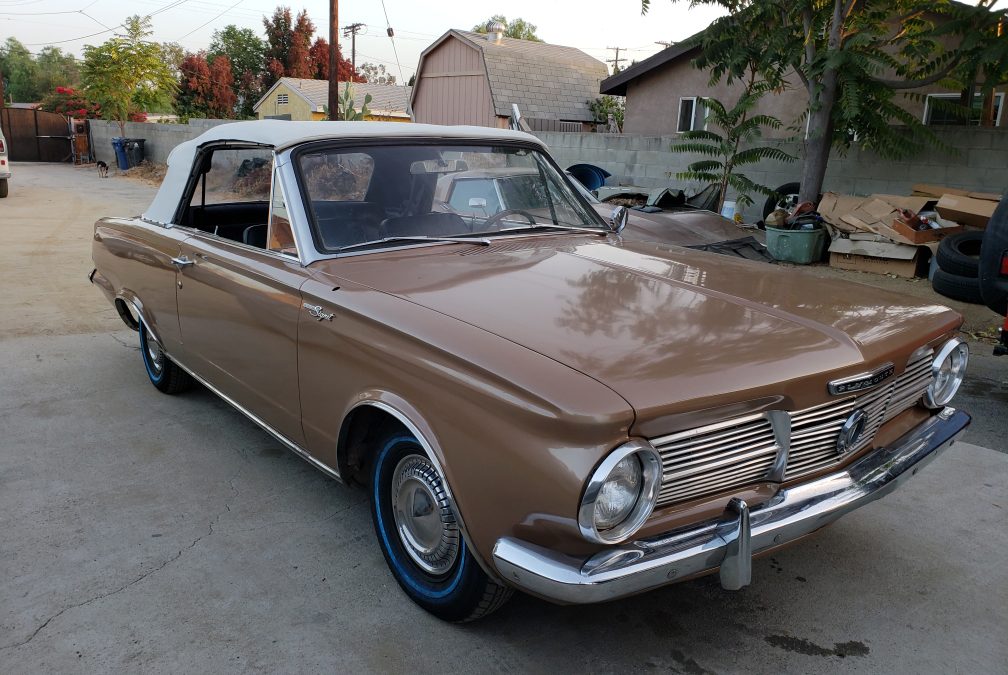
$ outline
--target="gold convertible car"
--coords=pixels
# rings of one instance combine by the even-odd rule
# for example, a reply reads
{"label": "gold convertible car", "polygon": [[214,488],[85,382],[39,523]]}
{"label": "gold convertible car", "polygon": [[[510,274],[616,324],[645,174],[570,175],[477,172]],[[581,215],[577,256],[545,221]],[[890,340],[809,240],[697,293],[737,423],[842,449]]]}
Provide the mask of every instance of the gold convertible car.
{"label": "gold convertible car", "polygon": [[[197,380],[297,454],[333,478],[366,487],[379,546],[395,579],[412,600],[442,619],[460,621],[488,614],[517,589],[560,603],[600,602],[714,572],[729,590],[750,584],[752,557],[791,543],[892,490],[954,441],[971,419],[948,406],[964,378],[969,350],[955,335],[962,317],[941,306],[632,235],[622,208],[602,219],[533,135],[504,130],[411,124],[260,121],[221,125],[173,149],[166,178],[149,209],[139,217],[101,219],[94,228],[92,279],[139,335],[144,366],[156,389],[175,395]],[[521,174],[504,198],[441,192],[454,175]]]}

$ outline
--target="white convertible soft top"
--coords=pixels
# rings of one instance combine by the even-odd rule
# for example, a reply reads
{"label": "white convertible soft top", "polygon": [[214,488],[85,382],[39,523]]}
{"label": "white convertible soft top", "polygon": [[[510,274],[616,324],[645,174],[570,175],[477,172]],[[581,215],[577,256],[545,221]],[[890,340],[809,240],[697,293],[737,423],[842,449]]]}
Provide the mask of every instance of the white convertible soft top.
{"label": "white convertible soft top", "polygon": [[210,129],[196,138],[178,145],[169,153],[167,173],[153,201],[142,217],[147,220],[158,223],[170,223],[178,206],[198,148],[208,143],[226,141],[244,142],[270,146],[279,151],[306,141],[329,139],[437,138],[515,141],[520,140],[543,145],[539,139],[527,133],[503,129],[471,126],[448,126],[392,122],[353,122],[260,120],[223,124]]}

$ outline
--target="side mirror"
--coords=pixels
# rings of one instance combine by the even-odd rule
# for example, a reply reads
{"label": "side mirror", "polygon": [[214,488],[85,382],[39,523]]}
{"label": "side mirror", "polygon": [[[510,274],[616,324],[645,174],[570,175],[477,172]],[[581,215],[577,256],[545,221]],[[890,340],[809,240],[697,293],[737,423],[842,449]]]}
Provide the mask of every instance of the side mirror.
{"label": "side mirror", "polygon": [[488,201],[484,198],[474,197],[469,199],[468,206],[471,208],[485,209]]}
{"label": "side mirror", "polygon": [[624,206],[618,206],[613,210],[607,223],[610,231],[618,234],[622,232],[626,226],[629,216],[629,210]]}

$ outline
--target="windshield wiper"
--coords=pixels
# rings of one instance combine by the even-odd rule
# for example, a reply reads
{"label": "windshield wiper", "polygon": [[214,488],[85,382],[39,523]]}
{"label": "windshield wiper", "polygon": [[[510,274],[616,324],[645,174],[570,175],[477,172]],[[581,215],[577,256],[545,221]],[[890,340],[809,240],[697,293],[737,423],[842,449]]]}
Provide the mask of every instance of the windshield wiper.
{"label": "windshield wiper", "polygon": [[537,224],[525,226],[498,230],[491,232],[485,232],[482,234],[489,234],[508,233],[543,230],[562,230],[587,233],[598,235],[607,235],[609,231],[599,228],[593,228],[554,224]]}
{"label": "windshield wiper", "polygon": [[379,239],[342,246],[336,249],[337,253],[364,247],[394,242],[403,241],[458,243],[464,243],[477,244],[489,246],[491,243],[489,239],[483,238],[478,239],[458,237],[435,237],[420,235],[413,236],[398,236],[386,237]]}

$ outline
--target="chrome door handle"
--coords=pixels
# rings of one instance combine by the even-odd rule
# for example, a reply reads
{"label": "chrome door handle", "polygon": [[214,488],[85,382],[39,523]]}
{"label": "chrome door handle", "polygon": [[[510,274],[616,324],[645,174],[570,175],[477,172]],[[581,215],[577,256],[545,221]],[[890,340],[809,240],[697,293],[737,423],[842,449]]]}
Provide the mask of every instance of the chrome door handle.
{"label": "chrome door handle", "polygon": [[171,263],[181,269],[195,264],[195,261],[188,259],[185,255],[175,258],[171,258]]}

